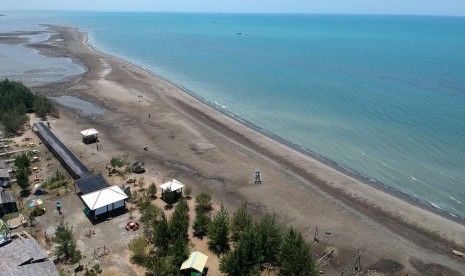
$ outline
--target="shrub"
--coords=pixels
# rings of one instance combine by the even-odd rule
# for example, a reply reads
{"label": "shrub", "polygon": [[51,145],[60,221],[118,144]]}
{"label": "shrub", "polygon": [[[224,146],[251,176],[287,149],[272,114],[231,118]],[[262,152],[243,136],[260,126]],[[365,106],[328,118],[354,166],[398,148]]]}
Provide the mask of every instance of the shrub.
{"label": "shrub", "polygon": [[45,210],[42,208],[34,208],[32,212],[31,211],[31,215],[35,217],[40,216],[44,214],[45,214]]}
{"label": "shrub", "polygon": [[196,205],[196,212],[208,212],[212,210],[211,195],[207,192],[201,192],[201,193],[197,195],[195,199]]}

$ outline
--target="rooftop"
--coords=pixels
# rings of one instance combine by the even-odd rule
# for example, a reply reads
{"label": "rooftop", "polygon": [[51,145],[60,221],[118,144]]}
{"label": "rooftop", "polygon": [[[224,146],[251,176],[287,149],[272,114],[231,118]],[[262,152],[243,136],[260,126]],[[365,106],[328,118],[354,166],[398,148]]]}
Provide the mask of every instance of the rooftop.
{"label": "rooftop", "polygon": [[160,188],[164,191],[168,189],[172,191],[176,191],[183,188],[185,185],[175,179],[173,179],[160,185]]}
{"label": "rooftop", "polygon": [[83,136],[91,136],[99,133],[98,132],[96,129],[90,128],[92,129],[87,129],[80,132]]}
{"label": "rooftop", "polygon": [[59,275],[59,274],[53,262],[47,260],[48,256],[39,244],[32,238],[16,238],[9,243],[0,247],[0,267],[2,268],[1,275],[6,276],[20,275],[24,276],[33,275]]}
{"label": "rooftop", "polygon": [[204,270],[206,263],[209,257],[205,255],[198,251],[196,251],[191,253],[188,259],[182,263],[180,270],[191,269],[193,269],[199,272],[201,272]]}
{"label": "rooftop", "polygon": [[109,186],[107,182],[101,173],[96,174],[92,175],[76,180],[76,186],[78,187],[82,194],[88,194],[105,188]]}
{"label": "rooftop", "polygon": [[109,187],[87,194],[86,194],[81,197],[90,210],[94,210],[107,205],[123,200],[129,198],[118,186],[114,185],[114,186]]}

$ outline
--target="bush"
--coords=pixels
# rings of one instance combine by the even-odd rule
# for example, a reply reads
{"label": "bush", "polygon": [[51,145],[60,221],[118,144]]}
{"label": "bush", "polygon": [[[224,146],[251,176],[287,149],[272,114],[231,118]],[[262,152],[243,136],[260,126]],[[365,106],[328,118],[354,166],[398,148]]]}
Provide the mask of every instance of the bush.
{"label": "bush", "polygon": [[210,212],[212,209],[211,196],[209,193],[205,192],[201,192],[201,193],[197,195],[195,199],[196,205],[196,212]]}
{"label": "bush", "polygon": [[110,165],[114,168],[118,167],[119,168],[123,167],[127,162],[127,155],[122,155],[124,156],[118,155],[117,156],[113,156],[110,161]]}
{"label": "bush", "polygon": [[187,199],[190,199],[191,198],[192,188],[190,186],[186,185],[184,189],[184,194]]}
{"label": "bush", "polygon": [[156,196],[157,191],[157,187],[155,183],[153,181],[148,188],[147,190],[147,194],[148,194],[150,198],[155,198]]}
{"label": "bush", "polygon": [[129,248],[132,253],[131,258],[131,262],[138,265],[144,265],[146,261],[147,255],[146,251],[147,245],[147,243],[144,237],[140,236],[133,238],[129,244]]}
{"label": "bush", "polygon": [[34,208],[32,212],[31,211],[31,215],[35,217],[40,216],[44,214],[45,214],[45,209],[43,208]]}
{"label": "bush", "polygon": [[56,170],[55,174],[51,177],[49,181],[45,182],[42,187],[44,188],[46,187],[49,189],[57,189],[61,187],[69,185],[68,184],[68,178],[66,174],[59,170]]}

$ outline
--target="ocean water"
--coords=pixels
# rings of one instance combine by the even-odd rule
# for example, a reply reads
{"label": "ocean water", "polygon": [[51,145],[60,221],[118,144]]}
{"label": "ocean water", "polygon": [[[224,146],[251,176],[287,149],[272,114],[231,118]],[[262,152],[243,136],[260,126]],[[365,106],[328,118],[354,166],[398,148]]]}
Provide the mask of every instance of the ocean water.
{"label": "ocean water", "polygon": [[336,163],[340,166],[417,200],[461,218],[465,217],[465,18],[448,17],[335,15],[178,14],[142,13],[44,13],[12,14],[0,30],[21,27],[36,23],[53,23],[79,27],[89,32],[91,43],[99,49],[137,64],[186,88],[193,94],[267,132],[306,150]]}

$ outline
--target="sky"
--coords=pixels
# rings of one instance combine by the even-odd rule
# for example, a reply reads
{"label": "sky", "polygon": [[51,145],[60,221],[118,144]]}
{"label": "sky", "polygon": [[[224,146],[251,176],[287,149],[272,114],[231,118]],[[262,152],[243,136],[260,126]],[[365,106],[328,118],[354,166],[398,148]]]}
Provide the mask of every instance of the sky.
{"label": "sky", "polygon": [[171,12],[214,12],[237,13],[332,13],[365,14],[405,14],[465,16],[465,0],[73,0],[0,0],[0,10],[73,10],[116,11],[148,11]]}

